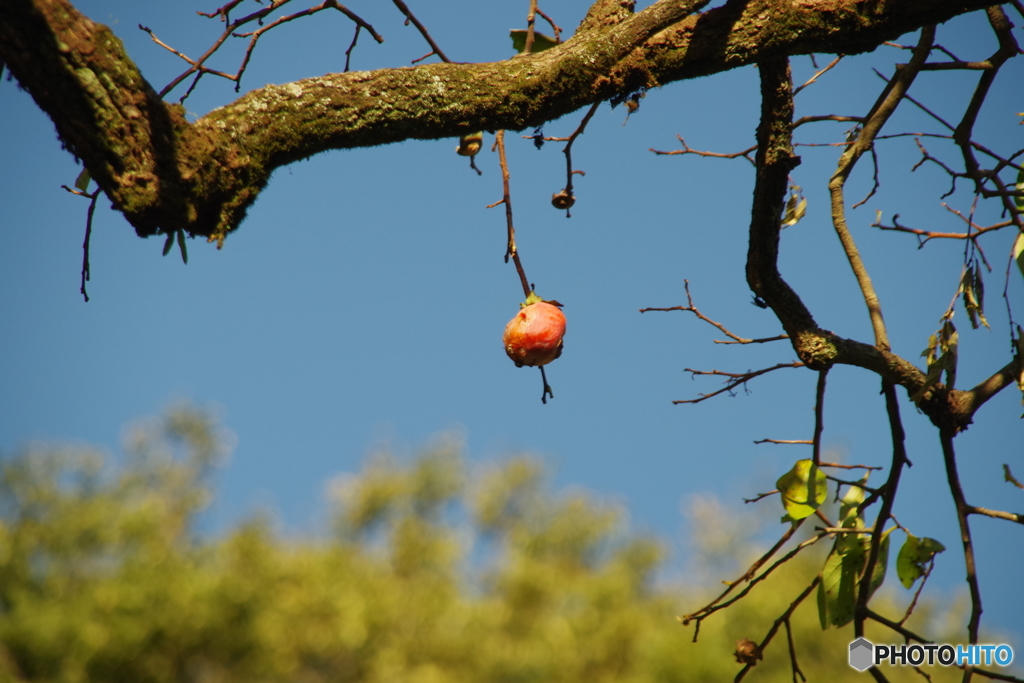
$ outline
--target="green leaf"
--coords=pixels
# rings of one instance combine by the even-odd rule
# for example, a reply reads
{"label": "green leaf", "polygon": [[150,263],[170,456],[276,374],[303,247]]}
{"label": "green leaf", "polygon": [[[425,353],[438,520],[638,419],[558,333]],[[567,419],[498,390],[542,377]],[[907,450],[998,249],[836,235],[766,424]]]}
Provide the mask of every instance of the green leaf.
{"label": "green leaf", "polygon": [[[538,31],[534,31],[534,41],[530,52],[535,53],[543,51],[555,46],[558,44],[554,39]],[[528,29],[512,29],[510,33],[514,49],[519,53],[525,52]]]}
{"label": "green leaf", "polygon": [[78,176],[75,182],[75,187],[83,192],[87,192],[91,180],[91,176],[88,169],[84,168]]}
{"label": "green leaf", "polygon": [[827,495],[827,481],[824,473],[809,459],[804,459],[796,462],[791,470],[777,480],[776,485],[780,492],[783,504],[788,514],[783,518],[783,522],[794,521],[805,518],[813,513],[824,501]]}
{"label": "green leaf", "polygon": [[817,600],[818,604],[819,618],[822,630],[826,630],[835,623],[836,615],[843,615],[847,610],[852,617],[854,604],[851,602],[846,605],[841,594],[842,564],[842,557],[835,547],[828,557],[823,568],[821,581],[819,582]]}
{"label": "green leaf", "polygon": [[[853,620],[860,580],[870,551],[871,533],[852,533],[839,536],[824,566],[818,592],[819,620],[824,631],[831,626],[843,627]],[[883,533],[876,562],[873,568],[869,597],[882,585],[887,571],[891,529]]]}
{"label": "green leaf", "polygon": [[172,232],[167,234],[167,238],[164,245],[162,254],[166,257],[169,253],[173,245],[174,241],[174,233]]}
{"label": "green leaf", "polygon": [[185,230],[177,230],[177,238],[178,244],[180,249],[183,262],[187,265],[188,261],[187,249],[185,239]]}
{"label": "green leaf", "polygon": [[[840,526],[849,527],[858,527],[863,526],[863,522],[859,516],[859,507],[865,498],[865,489],[860,486],[851,486],[844,495],[841,500],[839,520]],[[858,484],[866,485],[870,472],[859,480]]]}
{"label": "green leaf", "polygon": [[925,573],[925,565],[933,559],[934,555],[945,550],[944,544],[930,538],[919,538],[909,533],[897,557],[897,574],[904,587],[908,589],[912,587],[913,583]]}
{"label": "green leaf", "polygon": [[879,547],[879,551],[877,560],[873,570],[870,588],[870,593],[869,597],[881,586],[884,581],[887,571],[890,542],[890,534],[896,528],[894,527],[884,532]]}

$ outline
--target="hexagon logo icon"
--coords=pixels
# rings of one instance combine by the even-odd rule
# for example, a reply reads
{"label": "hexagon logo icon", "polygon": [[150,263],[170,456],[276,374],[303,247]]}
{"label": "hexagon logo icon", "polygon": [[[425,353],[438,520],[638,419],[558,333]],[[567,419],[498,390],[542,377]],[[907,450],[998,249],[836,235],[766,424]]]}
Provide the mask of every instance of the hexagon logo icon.
{"label": "hexagon logo icon", "polygon": [[851,643],[849,647],[849,662],[850,666],[862,672],[869,668],[873,665],[873,652],[874,648],[872,643],[861,637]]}

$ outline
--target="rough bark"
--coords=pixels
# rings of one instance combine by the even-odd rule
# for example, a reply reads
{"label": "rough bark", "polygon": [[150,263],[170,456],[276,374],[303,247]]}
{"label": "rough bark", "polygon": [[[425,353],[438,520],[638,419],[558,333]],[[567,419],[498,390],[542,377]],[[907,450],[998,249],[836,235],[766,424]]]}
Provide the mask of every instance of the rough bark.
{"label": "rough bark", "polygon": [[702,14],[689,16],[705,2],[700,0],[660,1],[641,13],[629,15],[630,3],[599,1],[578,34],[556,49],[503,62],[484,64],[439,64],[325,76],[257,90],[189,125],[178,106],[161,103],[110,30],[83,17],[67,0],[5,0],[0,6],[0,58],[54,122],[65,145],[83,161],[104,192],[142,236],[181,230],[220,241],[236,228],[275,168],[326,150],[376,145],[411,139],[453,137],[472,130],[521,129],[542,124],[590,104],[642,89],[752,64],[770,55],[861,52],[909,31],[985,6],[979,0],[830,0],[824,1],[736,0]]}

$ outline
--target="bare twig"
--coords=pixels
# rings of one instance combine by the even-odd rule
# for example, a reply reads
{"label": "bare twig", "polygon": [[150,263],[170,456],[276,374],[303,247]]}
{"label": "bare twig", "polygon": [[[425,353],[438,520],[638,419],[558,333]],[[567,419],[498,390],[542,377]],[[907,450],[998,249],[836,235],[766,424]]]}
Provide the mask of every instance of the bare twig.
{"label": "bare twig", "polygon": [[1015,522],[1020,524],[1024,524],[1024,515],[995,510],[974,506],[967,506],[967,513],[981,515],[1004,520]]}
{"label": "bare twig", "polygon": [[929,562],[925,569],[920,582],[904,615],[898,623],[902,627],[909,618],[917,604],[918,600],[931,573],[934,567],[934,556]]}
{"label": "bare twig", "polygon": [[[240,82],[250,59],[256,43],[263,33],[281,24],[298,18],[312,15],[326,9],[336,9],[355,23],[358,28],[366,29],[378,43],[382,43],[383,39],[370,24],[336,0],[325,0],[320,5],[277,19],[264,27],[261,22],[273,12],[287,4],[292,0],[276,0],[263,8],[234,21],[230,21],[230,12],[240,4],[243,0],[232,0],[212,13],[199,12],[200,15],[210,18],[219,18],[226,26],[220,35],[202,56],[196,59],[192,59],[163,42],[147,27],[141,25],[138,27],[148,33],[153,41],[179,57],[189,64],[189,68],[173,80],[159,92],[160,98],[165,96],[187,78],[194,75],[194,79],[180,101],[184,101],[194,89],[203,75],[212,74],[235,82],[237,92],[240,88]],[[239,70],[233,74],[209,68],[205,64],[209,58],[213,56],[232,35],[251,38]],[[234,32],[252,22],[257,22],[262,27],[254,31],[238,35]],[[355,44],[355,37],[351,46],[346,54],[346,71],[350,53]]]}
{"label": "bare twig", "polygon": [[[971,601],[971,614],[968,626],[969,644],[977,644],[982,610],[982,602],[972,538],[969,522],[969,506],[966,502],[959,478],[953,441],[955,432],[943,426],[940,430],[940,438],[948,482],[955,505],[960,531]],[[971,667],[965,669],[964,683],[969,683],[971,676]]]}
{"label": "bare twig", "polygon": [[814,445],[814,441],[808,440],[785,440],[765,439],[760,440],[755,440],[754,443],[759,444],[765,443],[782,444],[809,445]]}
{"label": "bare twig", "polygon": [[919,247],[924,245],[928,241],[932,239],[950,239],[975,240],[983,234],[1012,226],[1014,222],[1009,220],[985,226],[977,226],[972,223],[972,229],[965,233],[951,232],[939,232],[907,227],[898,223],[899,213],[892,218],[893,225],[885,225],[877,221],[870,226],[884,230],[902,232],[918,236]]}
{"label": "bare twig", "polygon": [[756,497],[751,499],[743,498],[744,503],[747,504],[757,502],[769,496],[779,493],[778,489],[763,493],[759,493]]}
{"label": "bare twig", "polygon": [[406,17],[406,23],[412,23],[422,35],[432,49],[432,52],[414,61],[414,63],[422,61],[432,55],[437,55],[442,61],[447,63],[451,61],[440,48],[431,36],[426,28],[415,16],[403,0],[393,0],[394,4]]}
{"label": "bare twig", "polygon": [[1010,469],[1009,465],[1003,463],[1004,477],[1005,481],[1012,483],[1015,486],[1019,488],[1024,489],[1024,485],[1014,477]]}
{"label": "bare twig", "polygon": [[868,610],[868,603],[871,597],[875,566],[877,565],[885,526],[890,517],[904,464],[908,463],[905,446],[905,434],[900,414],[898,400],[894,384],[883,381],[882,386],[890,428],[893,452],[889,477],[883,487],[883,493],[874,492],[874,495],[881,495],[882,504],[875,521],[867,558],[859,583],[854,614],[854,629],[856,637],[862,637],[864,633],[864,623]]}
{"label": "bare twig", "polygon": [[824,467],[833,467],[847,469],[856,469],[879,470],[885,469],[883,467],[877,466],[870,466],[858,464],[856,465],[851,465],[835,463],[820,463],[819,466]]}
{"label": "bare twig", "polygon": [[977,668],[973,668],[973,673],[992,679],[997,680],[1007,681],[1011,683],[1024,683],[1024,679],[999,672],[990,671]]}
{"label": "bare twig", "polygon": [[798,665],[794,641],[791,630],[790,619],[787,617],[784,622],[786,630],[787,639],[792,672],[793,683],[797,683],[797,676],[799,675],[800,679],[806,683],[807,679]]}
{"label": "bare twig", "polygon": [[556,208],[565,208],[567,218],[571,216],[571,208],[575,201],[572,182],[574,174],[585,175],[583,171],[573,170],[571,151],[575,141],[584,131],[587,125],[598,109],[600,102],[595,102],[585,115],[577,128],[569,137],[563,152],[566,158],[567,176],[566,186],[561,192],[554,195],[551,201]]}
{"label": "bare twig", "polygon": [[538,7],[535,8],[536,13],[544,19],[551,26],[554,36],[556,44],[561,42],[561,33],[564,31],[553,21],[554,20]]}
{"label": "bare twig", "polygon": [[651,148],[648,150],[658,155],[676,155],[693,154],[704,157],[709,157],[731,159],[742,157],[755,166],[754,160],[750,157],[750,153],[756,151],[756,146],[747,149],[736,153],[718,153],[701,151],[695,150],[689,147],[681,136],[677,134],[676,136],[683,148],[682,150],[666,151],[661,151]]}
{"label": "bare twig", "polygon": [[[755,577],[753,573],[755,568],[769,559],[779,547],[793,535],[789,531],[782,539],[751,568],[746,575],[739,580],[728,584],[728,588],[723,593],[701,609],[689,615],[677,617],[683,626],[695,621],[696,625],[693,639],[695,643],[699,634],[700,623],[712,614],[733,604],[745,597],[756,585],[768,577],[775,569],[789,561],[803,550],[829,535],[824,533],[820,533],[801,543],[788,553],[777,560],[763,572]],[[742,591],[728,600],[722,601],[742,581],[749,581]],[[803,520],[791,527],[792,531],[801,524]]]}
{"label": "bare twig", "polygon": [[848,147],[841,157],[836,171],[829,183],[833,225],[857,279],[872,323],[876,346],[884,350],[889,350],[890,346],[879,299],[846,222],[844,189],[847,180],[858,160],[863,154],[871,149],[875,138],[894,111],[916,76],[931,50],[935,34],[934,26],[923,27],[918,45],[909,64],[900,70],[890,81],[865,118],[865,122],[854,142]]}
{"label": "bare twig", "polygon": [[[788,624],[790,618],[795,610],[817,586],[821,579],[820,574],[803,590],[780,617],[776,619],[763,640],[758,646],[758,651],[763,653],[764,649],[768,646],[776,634],[780,625],[784,623]],[[734,680],[735,683],[742,681],[745,676],[754,665],[749,663],[737,674]],[[795,658],[793,661],[795,667]]]}
{"label": "bare twig", "polygon": [[292,14],[280,17],[272,22],[254,31],[243,33],[234,33],[235,37],[250,38],[242,63],[235,77],[230,78],[236,82],[235,90],[239,91],[241,78],[247,67],[253,52],[260,37],[266,32],[280,25],[303,17],[310,16],[326,9],[335,9],[343,13],[356,24],[357,31],[352,44],[346,53],[346,61],[345,70],[348,70],[350,54],[355,45],[359,28],[366,28],[380,44],[384,39],[376,33],[372,26],[335,0],[325,0],[321,4]]}
{"label": "bare twig", "polygon": [[83,244],[83,257],[81,277],[80,293],[83,295],[85,303],[89,301],[86,284],[91,278],[90,263],[90,248],[93,219],[98,197],[102,191],[98,188],[92,193],[85,192],[62,185],[63,189],[73,194],[87,198],[91,201],[87,211],[86,229]]}
{"label": "bare twig", "polygon": [[806,82],[792,91],[794,96],[807,87],[815,82],[822,75],[836,66],[843,59],[843,55],[839,55],[833,59],[830,63],[823,68],[819,70]]}
{"label": "bare twig", "polygon": [[908,640],[914,640],[923,644],[931,644],[934,642],[911,631],[901,624],[893,621],[882,616],[873,611],[868,608],[864,612],[864,616],[886,626],[901,635]]}
{"label": "bare twig", "polygon": [[803,362],[798,361],[790,363],[781,363],[771,367],[755,371],[749,371],[745,373],[731,373],[717,370],[703,371],[685,368],[685,371],[690,372],[694,375],[716,375],[729,377],[725,387],[710,394],[699,394],[700,398],[685,400],[675,400],[672,404],[689,404],[701,402],[725,392],[730,392],[738,386],[766,373],[785,368],[796,368],[805,367]]}
{"label": "bare twig", "polygon": [[496,134],[495,145],[498,151],[503,183],[503,198],[497,202],[486,207],[490,209],[504,203],[507,223],[507,247],[504,259],[506,263],[512,259],[518,273],[525,296],[529,296],[531,289],[519,256],[516,245],[511,202],[510,183],[510,174],[508,168],[504,142],[504,130],[499,130]]}
{"label": "bare twig", "polygon": [[764,343],[779,340],[788,339],[788,335],[780,335],[768,338],[752,339],[743,338],[731,332],[721,324],[708,318],[699,311],[693,303],[692,297],[689,288],[688,280],[684,279],[684,287],[688,301],[688,306],[679,306],[664,308],[656,308],[652,307],[640,309],[641,313],[652,311],[686,311],[694,313],[700,319],[715,327],[730,338],[733,341],[717,340],[713,341],[717,344],[741,344]]}

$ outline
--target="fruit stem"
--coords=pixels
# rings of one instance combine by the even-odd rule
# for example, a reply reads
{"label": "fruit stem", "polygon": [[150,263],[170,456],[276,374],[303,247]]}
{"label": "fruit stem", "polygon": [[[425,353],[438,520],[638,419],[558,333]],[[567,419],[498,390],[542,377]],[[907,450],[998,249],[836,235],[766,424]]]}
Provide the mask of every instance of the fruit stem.
{"label": "fruit stem", "polygon": [[546,378],[545,370],[543,366],[539,366],[542,378],[543,384],[542,403],[546,404],[548,395],[549,396],[554,399],[553,391]]}

